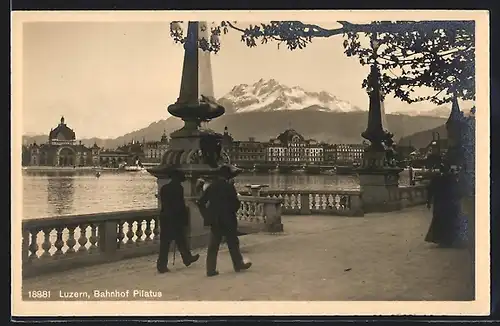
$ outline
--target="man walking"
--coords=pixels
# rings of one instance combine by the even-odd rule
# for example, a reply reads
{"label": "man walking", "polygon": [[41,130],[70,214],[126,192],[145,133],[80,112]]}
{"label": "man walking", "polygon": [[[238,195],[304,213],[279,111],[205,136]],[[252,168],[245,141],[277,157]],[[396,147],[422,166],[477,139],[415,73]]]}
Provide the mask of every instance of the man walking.
{"label": "man walking", "polygon": [[204,213],[205,224],[211,227],[210,239],[207,252],[206,269],[207,276],[211,277],[219,274],[216,268],[218,251],[223,237],[225,237],[233,264],[233,268],[237,272],[250,268],[252,264],[249,262],[245,263],[240,251],[237,227],[237,212],[240,207],[240,203],[234,185],[230,183],[233,174],[229,166],[222,166],[220,169],[220,176],[212,182],[204,192],[198,202],[200,207],[200,211]]}
{"label": "man walking", "polygon": [[168,266],[168,255],[171,241],[175,241],[181,255],[184,265],[189,266],[199,259],[199,254],[192,255],[188,247],[187,242],[186,229],[189,223],[189,215],[184,198],[184,190],[182,184],[186,179],[184,175],[180,170],[171,170],[169,174],[171,181],[162,187],[160,191],[161,210],[160,215],[160,250],[157,262],[157,269],[159,273],[169,272]]}

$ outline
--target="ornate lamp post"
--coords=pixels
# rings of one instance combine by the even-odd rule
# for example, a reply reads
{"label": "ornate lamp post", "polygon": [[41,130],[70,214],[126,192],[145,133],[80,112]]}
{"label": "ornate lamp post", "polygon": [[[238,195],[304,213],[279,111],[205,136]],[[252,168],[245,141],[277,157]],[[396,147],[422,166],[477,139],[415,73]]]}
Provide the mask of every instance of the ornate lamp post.
{"label": "ornate lamp post", "polygon": [[[223,135],[210,130],[201,128],[201,124],[224,114],[225,109],[214,100],[213,85],[210,57],[210,53],[199,48],[198,42],[202,37],[209,41],[209,31],[205,22],[188,22],[187,41],[183,44],[185,49],[181,81],[180,94],[176,102],[168,107],[168,112],[184,121],[184,127],[172,133],[168,148],[162,158],[160,166],[148,169],[148,172],[157,177],[158,193],[161,187],[169,181],[168,174],[169,169],[174,167],[186,174],[187,180],[184,184],[184,193],[190,214],[190,239],[205,242],[208,232],[203,225],[203,220],[195,201],[199,195],[199,188],[195,184],[200,177],[208,181],[219,173],[219,166],[229,164],[229,156],[223,151],[221,143]],[[178,22],[173,22],[171,26],[172,32],[182,33],[182,29]],[[232,166],[233,170],[236,174],[240,171]]]}
{"label": "ornate lamp post", "polygon": [[367,129],[360,135],[371,143],[365,149],[361,166],[356,170],[358,174],[362,195],[363,205],[365,212],[386,211],[399,210],[401,206],[398,189],[399,183],[399,174],[403,169],[390,165],[387,158],[385,145],[389,145],[393,143],[392,138],[392,134],[383,129],[382,123],[383,119],[381,109],[380,73],[376,59],[379,45],[375,35],[372,35],[371,42],[373,53],[373,61],[368,79],[369,107]]}

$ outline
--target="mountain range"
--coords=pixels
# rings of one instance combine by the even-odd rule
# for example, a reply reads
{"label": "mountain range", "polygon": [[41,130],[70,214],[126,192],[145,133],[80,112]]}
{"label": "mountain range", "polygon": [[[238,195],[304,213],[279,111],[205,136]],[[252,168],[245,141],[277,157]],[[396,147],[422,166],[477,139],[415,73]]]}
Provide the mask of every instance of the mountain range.
{"label": "mountain range", "polygon": [[[262,79],[251,85],[245,84],[238,85],[217,101],[226,108],[226,114],[208,123],[207,127],[221,133],[226,125],[235,140],[243,140],[253,137],[259,141],[266,141],[275,137],[286,129],[293,128],[305,137],[332,143],[358,143],[362,141],[360,134],[365,130],[368,117],[367,110],[363,110],[342,99],[324,91],[314,92],[307,91],[297,86],[291,87],[281,84],[274,79],[268,80]],[[180,128],[183,124],[182,120],[174,117],[170,117],[152,123],[146,127],[113,139],[103,139],[97,138],[81,139],[83,145],[91,146],[95,143],[101,147],[108,148],[114,148],[134,140],[143,141],[159,140],[164,131],[168,134]],[[444,117],[445,107],[437,107],[433,115],[411,115],[400,112],[395,114],[386,114],[388,129],[395,135],[394,140],[416,133],[441,126],[446,121]],[[23,143],[28,144],[33,142],[42,143],[47,141],[47,135],[23,135]]]}

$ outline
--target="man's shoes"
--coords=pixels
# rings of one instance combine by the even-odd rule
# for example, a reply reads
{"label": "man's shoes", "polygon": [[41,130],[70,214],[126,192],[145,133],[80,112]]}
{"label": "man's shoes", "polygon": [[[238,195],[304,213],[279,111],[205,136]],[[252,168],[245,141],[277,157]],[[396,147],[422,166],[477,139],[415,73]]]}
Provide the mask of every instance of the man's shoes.
{"label": "man's shoes", "polygon": [[215,270],[216,271],[207,271],[206,275],[208,276],[206,277],[211,277],[219,275],[219,272]]}
{"label": "man's shoes", "polygon": [[171,271],[167,268],[169,267],[164,266],[166,267],[157,267],[158,274],[159,273],[161,274],[166,273]]}
{"label": "man's shoes", "polygon": [[193,255],[188,262],[185,262],[185,266],[188,267],[193,263],[197,261],[200,257],[200,255],[198,254],[194,255]]}
{"label": "man's shoes", "polygon": [[250,262],[246,262],[248,263],[243,263],[240,265],[234,268],[235,272],[240,272],[240,271],[249,269],[252,265],[252,263]]}

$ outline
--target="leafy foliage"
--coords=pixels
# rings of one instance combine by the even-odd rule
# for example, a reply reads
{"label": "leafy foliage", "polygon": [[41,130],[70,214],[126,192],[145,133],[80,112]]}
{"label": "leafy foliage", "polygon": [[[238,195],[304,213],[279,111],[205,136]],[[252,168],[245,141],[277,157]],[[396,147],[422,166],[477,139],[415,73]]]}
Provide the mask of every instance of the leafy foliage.
{"label": "leafy foliage", "polygon": [[[373,34],[365,33],[366,36],[375,37],[380,46],[379,51],[374,52],[371,47],[364,47],[359,40],[359,33],[347,33],[344,43],[345,52],[347,56],[357,56],[362,65],[377,63],[382,70],[381,85],[384,93],[393,92],[396,97],[409,103],[425,100],[429,100],[437,104],[448,102],[455,96],[467,100],[475,100],[475,57],[474,34],[465,28],[453,30],[445,28],[396,32],[386,32]],[[414,96],[415,89],[426,86],[432,89],[435,93],[429,96]],[[362,85],[366,87],[366,79]]]}
{"label": "leafy foliage", "polygon": [[[355,24],[343,21],[338,22],[342,27],[329,29],[313,24],[308,24],[298,21],[274,21],[246,27],[238,27],[236,22],[225,21],[218,23],[212,23],[210,40],[203,39],[199,40],[199,47],[206,51],[217,53],[221,48],[219,37],[233,29],[241,33],[241,41],[249,47],[255,47],[259,43],[277,42],[278,48],[282,43],[290,50],[302,49],[312,42],[313,38],[326,38],[338,35],[344,37],[344,52],[347,56],[359,58],[360,65],[372,64],[375,60],[381,69],[381,87],[385,94],[392,93],[398,98],[409,103],[427,100],[440,104],[450,101],[455,95],[464,100],[475,100],[475,94],[475,42],[473,21],[421,21],[417,22],[405,21],[380,21],[367,24]],[[186,38],[178,27],[179,22],[173,22],[175,28],[171,28],[171,36],[177,43],[186,43]],[[423,97],[415,96],[414,91],[421,86],[431,88],[436,93]],[[379,51],[373,51],[372,47],[363,40],[362,35],[370,38],[375,36],[379,44]],[[368,87],[366,78],[361,86]]]}

